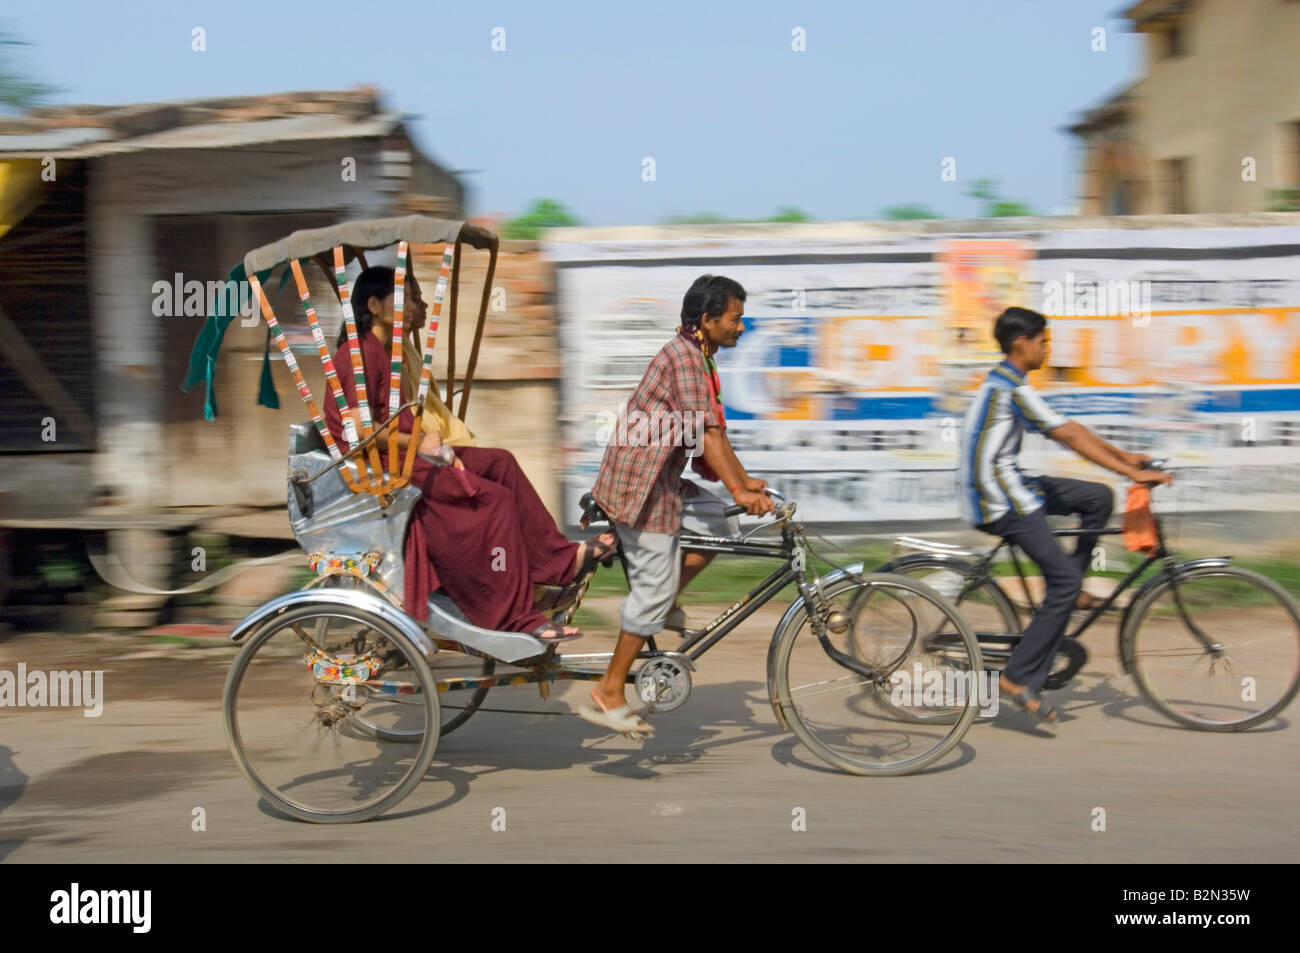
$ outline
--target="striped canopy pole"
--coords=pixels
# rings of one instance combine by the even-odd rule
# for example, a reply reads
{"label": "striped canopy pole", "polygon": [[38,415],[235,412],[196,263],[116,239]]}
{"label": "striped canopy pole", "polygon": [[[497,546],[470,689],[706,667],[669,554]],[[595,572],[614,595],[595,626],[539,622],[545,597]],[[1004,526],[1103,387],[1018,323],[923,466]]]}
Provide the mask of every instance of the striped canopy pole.
{"label": "striped canopy pole", "polygon": [[[362,439],[369,437],[374,432],[364,367],[354,313],[350,301],[350,288],[347,277],[342,245],[333,248],[335,277],[343,315],[358,406]],[[369,453],[370,471],[380,480],[382,471],[376,440],[370,446]]]}
{"label": "striped canopy pole", "polygon": [[[422,435],[424,412],[431,383],[433,355],[438,331],[441,307],[448,286],[455,245],[450,243],[445,245],[438,278],[435,287],[427,334],[422,357],[422,366],[417,397],[418,403],[417,414],[418,430]],[[415,451],[408,447],[408,453],[403,466],[403,475],[408,477],[413,469]]]}
{"label": "striped canopy pole", "polygon": [[408,242],[403,240],[399,242],[394,276],[393,315],[390,368],[389,413],[388,467],[390,475],[395,478],[399,473],[400,464],[397,445],[399,431],[397,418],[401,400],[400,388],[402,363],[402,350],[404,327],[404,290],[407,266]]}
{"label": "striped canopy pole", "polygon": [[[256,276],[251,274],[248,280],[254,297],[259,303],[261,312],[269,327],[301,397],[331,456],[336,461],[344,458],[327,427],[289,345]],[[340,470],[351,489],[357,490],[351,470],[346,466]]]}
{"label": "striped canopy pole", "polygon": [[432,363],[442,303],[447,289],[454,252],[454,244],[446,244],[434,293],[429,325],[423,355],[423,365],[419,384],[418,399],[420,406],[424,405],[431,383]]}
{"label": "striped canopy pole", "polygon": [[343,431],[344,440],[351,446],[358,442],[356,425],[339,380],[317,313],[311,300],[306,280],[298,260],[292,259],[290,266],[307,319],[313,339],[317,346],[325,376],[326,384],[334,400],[339,413]]}

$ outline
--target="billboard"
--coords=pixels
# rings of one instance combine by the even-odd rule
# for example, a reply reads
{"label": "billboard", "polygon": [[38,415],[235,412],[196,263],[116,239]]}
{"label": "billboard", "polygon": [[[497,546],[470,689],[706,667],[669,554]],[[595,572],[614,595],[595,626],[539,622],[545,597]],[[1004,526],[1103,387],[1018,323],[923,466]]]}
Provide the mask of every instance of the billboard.
{"label": "billboard", "polygon": [[[564,383],[565,499],[574,499],[592,486],[602,453],[599,423],[628,398],[649,361],[675,332],[684,290],[702,273],[724,273],[746,287],[745,332],[737,346],[717,354],[729,435],[746,468],[796,498],[809,522],[850,523],[958,517],[955,471],[963,407],[989,367],[1001,357],[990,334],[994,317],[1012,303],[1040,310],[1050,318],[1051,363],[1029,377],[1051,405],[1124,447],[1167,456],[1188,470],[1178,503],[1192,509],[1300,508],[1300,227],[1042,231],[992,239],[942,234],[845,238],[547,242],[544,253],[556,263],[561,340],[567,359]],[[1023,458],[1031,470],[1123,482],[1043,438],[1027,436]]]}

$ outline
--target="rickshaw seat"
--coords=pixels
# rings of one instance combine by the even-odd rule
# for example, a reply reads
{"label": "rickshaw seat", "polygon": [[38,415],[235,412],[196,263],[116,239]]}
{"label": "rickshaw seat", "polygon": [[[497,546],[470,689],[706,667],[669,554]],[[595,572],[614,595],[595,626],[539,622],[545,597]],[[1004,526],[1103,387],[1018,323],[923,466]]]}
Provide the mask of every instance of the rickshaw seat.
{"label": "rickshaw seat", "polygon": [[334,463],[313,423],[308,422],[290,425],[288,480],[288,510],[291,527],[297,541],[306,553],[361,554],[375,552],[380,554],[379,561],[370,574],[379,585],[401,599],[404,583],[404,544],[412,509],[421,496],[417,487],[406,486],[393,492],[385,509],[372,494],[355,493],[347,487],[337,469],[307,483]]}

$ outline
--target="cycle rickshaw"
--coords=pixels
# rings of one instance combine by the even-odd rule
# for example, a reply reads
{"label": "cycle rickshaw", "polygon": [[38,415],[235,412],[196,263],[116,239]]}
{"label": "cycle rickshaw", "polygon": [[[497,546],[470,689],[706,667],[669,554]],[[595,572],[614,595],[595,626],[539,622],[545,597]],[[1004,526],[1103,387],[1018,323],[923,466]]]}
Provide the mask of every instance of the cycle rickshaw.
{"label": "cycle rickshaw", "polygon": [[[403,800],[425,776],[441,739],[465,723],[494,687],[535,683],[545,699],[553,682],[599,679],[609,659],[608,653],[565,654],[528,634],[480,629],[443,592],[432,593],[423,625],[402,609],[405,529],[420,491],[409,483],[419,432],[423,428],[442,303],[448,297],[446,403],[460,393],[457,416],[464,421],[500,245],[495,234],[461,222],[412,215],[302,231],[248,253],[244,262],[248,276],[286,267],[291,271],[325,370],[327,398],[346,406],[301,266],[315,261],[330,279],[342,310],[355,369],[361,365],[349,303],[347,265],[375,249],[397,246],[391,394],[358,395],[348,454],[334,442],[263,288],[251,277],[252,292],[312,418],[290,428],[287,495],[289,523],[317,576],[306,588],[271,599],[237,625],[230,637],[242,645],[225,683],[223,713],[230,748],[243,773],[268,803],[302,820],[325,823],[368,821]],[[878,776],[913,773],[943,757],[960,741],[982,702],[974,684],[983,675],[978,641],[960,612],[925,583],[895,575],[864,574],[861,563],[818,576],[793,502],[772,491],[778,506],[774,520],[739,538],[683,536],[683,549],[773,558],[772,574],[701,630],[686,632],[675,650],[662,649],[651,638],[629,678],[648,711],[671,711],[686,702],[698,658],[791,582],[798,594],[777,624],[767,656],[768,692],[776,719],[825,761],[849,773]],[[444,246],[415,401],[415,433],[404,461],[396,448],[395,427],[375,425],[367,401],[389,399],[389,422],[397,421],[403,280],[411,244]],[[455,339],[461,257],[466,247],[489,255],[465,379],[456,391]],[[547,609],[557,622],[570,622],[595,569]],[[582,500],[584,525],[608,519],[588,493]],[[382,468],[376,443],[389,439],[388,468]],[[899,690],[912,677],[925,682],[925,692]],[[938,724],[917,716],[922,709],[942,712]],[[777,540],[756,537],[764,528],[780,531]]]}

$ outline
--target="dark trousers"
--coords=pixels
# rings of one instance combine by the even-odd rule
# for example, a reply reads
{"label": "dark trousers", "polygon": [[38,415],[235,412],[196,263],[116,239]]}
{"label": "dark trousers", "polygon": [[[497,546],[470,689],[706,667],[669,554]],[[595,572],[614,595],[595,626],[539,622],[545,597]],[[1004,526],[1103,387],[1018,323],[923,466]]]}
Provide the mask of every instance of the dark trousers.
{"label": "dark trousers", "polygon": [[1045,498],[1045,506],[1032,514],[1020,515],[1011,512],[990,523],[977,526],[981,531],[1004,538],[1018,547],[1039,566],[1045,581],[1045,594],[1041,605],[1007,663],[1003,673],[1008,680],[1036,692],[1040,690],[1049,675],[1056,650],[1064,636],[1071,612],[1074,609],[1097,535],[1081,535],[1072,554],[1068,555],[1061,548],[1047,523],[1046,515],[1080,515],[1082,529],[1099,529],[1105,526],[1113,510],[1113,491],[1103,484],[1045,476],[1038,479]]}

